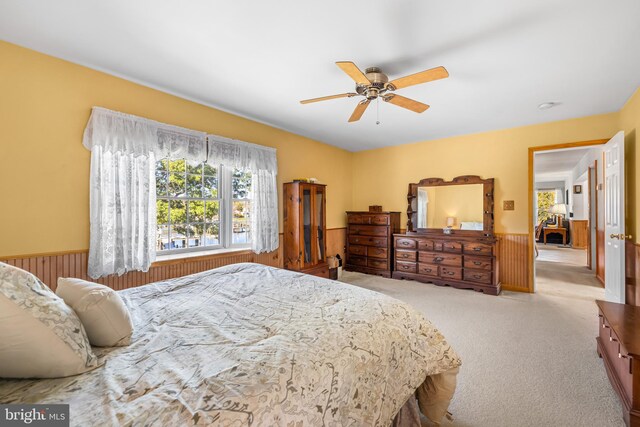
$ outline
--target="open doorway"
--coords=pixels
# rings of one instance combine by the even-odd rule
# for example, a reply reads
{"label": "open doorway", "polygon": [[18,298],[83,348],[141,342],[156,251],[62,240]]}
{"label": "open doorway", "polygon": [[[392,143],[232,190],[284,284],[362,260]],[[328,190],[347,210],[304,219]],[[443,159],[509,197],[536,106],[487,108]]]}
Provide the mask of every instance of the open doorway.
{"label": "open doorway", "polygon": [[598,200],[602,200],[602,173],[598,174],[598,160],[602,159],[603,145],[589,145],[537,151],[533,155],[533,219],[535,256],[534,261],[534,288],[536,292],[562,294],[572,297],[604,298],[603,280],[604,276],[599,274],[604,268],[604,259],[598,259],[598,248],[602,236],[597,231],[604,228],[602,208],[598,209]]}

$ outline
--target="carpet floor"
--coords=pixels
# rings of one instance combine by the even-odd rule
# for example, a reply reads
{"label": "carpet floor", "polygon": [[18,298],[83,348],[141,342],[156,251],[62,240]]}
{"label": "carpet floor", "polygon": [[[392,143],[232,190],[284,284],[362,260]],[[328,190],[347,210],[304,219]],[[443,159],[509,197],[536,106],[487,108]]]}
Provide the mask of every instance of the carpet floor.
{"label": "carpet floor", "polygon": [[597,356],[595,337],[598,331],[597,309],[593,300],[604,297],[604,291],[582,263],[571,248],[549,247],[542,249],[536,263],[537,275],[535,295],[503,291],[497,298],[468,290],[462,290],[411,281],[402,281],[345,271],[341,281],[383,293],[411,304],[437,326],[464,361],[458,379],[458,385],[450,409],[454,417],[453,422],[444,421],[443,426],[598,426],[624,426],[620,404],[607,378],[602,360]]}

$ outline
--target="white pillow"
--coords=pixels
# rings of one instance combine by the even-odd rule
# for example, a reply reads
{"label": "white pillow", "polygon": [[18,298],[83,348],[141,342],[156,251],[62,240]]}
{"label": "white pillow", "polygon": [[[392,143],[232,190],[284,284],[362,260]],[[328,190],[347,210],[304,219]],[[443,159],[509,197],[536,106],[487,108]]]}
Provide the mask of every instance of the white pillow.
{"label": "white pillow", "polygon": [[0,263],[0,377],[9,378],[54,378],[75,375],[91,370],[98,366],[98,359],[93,353],[81,322],[73,310],[69,307],[33,274],[8,264]]}
{"label": "white pillow", "polygon": [[76,313],[80,319],[85,329],[90,342],[93,346],[108,347],[129,345],[133,331],[133,326],[129,312],[120,295],[111,288],[92,282],[74,278],[58,278],[56,294],[64,300]]}

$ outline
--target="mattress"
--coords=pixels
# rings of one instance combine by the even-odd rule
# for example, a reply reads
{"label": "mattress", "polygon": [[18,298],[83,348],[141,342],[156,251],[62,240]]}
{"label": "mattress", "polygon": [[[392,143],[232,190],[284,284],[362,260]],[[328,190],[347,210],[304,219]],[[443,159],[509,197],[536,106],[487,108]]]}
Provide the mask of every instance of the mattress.
{"label": "mattress", "polygon": [[135,330],[130,346],[94,350],[102,363],[99,368],[81,375],[57,379],[33,380],[0,380],[0,403],[69,403],[71,425],[115,425],[334,426],[389,425],[398,411],[428,377],[456,369],[460,364],[459,358],[436,328],[419,313],[406,304],[381,294],[347,284],[256,264],[242,263],[119,292],[132,314]]}

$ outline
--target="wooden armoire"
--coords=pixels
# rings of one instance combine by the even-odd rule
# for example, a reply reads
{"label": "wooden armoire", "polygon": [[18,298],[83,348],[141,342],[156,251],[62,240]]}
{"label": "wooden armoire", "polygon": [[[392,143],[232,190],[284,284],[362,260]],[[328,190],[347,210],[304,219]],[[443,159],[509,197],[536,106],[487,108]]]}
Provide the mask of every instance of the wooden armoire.
{"label": "wooden armoire", "polygon": [[284,245],[283,253],[284,259],[284,268],[326,278],[329,278],[329,269],[326,260],[326,186],[322,184],[314,184],[303,182],[290,182],[283,185],[284,189],[283,193]]}

